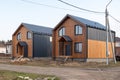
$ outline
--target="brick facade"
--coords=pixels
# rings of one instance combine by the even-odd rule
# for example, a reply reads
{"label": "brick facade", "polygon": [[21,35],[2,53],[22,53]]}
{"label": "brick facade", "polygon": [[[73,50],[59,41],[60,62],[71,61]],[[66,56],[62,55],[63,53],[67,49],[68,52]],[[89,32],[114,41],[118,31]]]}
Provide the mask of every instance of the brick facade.
{"label": "brick facade", "polygon": [[[57,26],[58,28],[57,29],[53,31],[53,57],[58,57],[59,55],[59,39],[61,38],[58,33],[61,27],[64,27],[65,29],[65,35],[69,36],[72,40],[72,57],[75,58],[86,58],[87,55],[85,54],[87,53],[86,50],[87,49],[86,44],[87,43],[86,38],[86,25],[82,24],[84,23],[79,23],[69,18],[66,19],[66,20],[61,23],[61,24]],[[82,52],[80,53],[76,53],[74,50],[75,42],[81,42],[82,44]],[[80,25],[82,28],[83,33],[80,35],[75,35],[75,25]]]}
{"label": "brick facade", "polygon": [[[19,41],[23,41],[27,43],[28,47],[28,57],[32,57],[32,39],[27,39],[27,33],[29,30],[22,25],[20,25],[20,26],[15,33],[14,32],[12,39],[13,37],[12,41],[13,39],[13,57],[20,57],[20,56],[24,54],[22,53],[17,53],[17,46]],[[18,33],[21,33],[21,40],[17,40],[17,37]],[[21,52],[20,50],[19,52]]]}

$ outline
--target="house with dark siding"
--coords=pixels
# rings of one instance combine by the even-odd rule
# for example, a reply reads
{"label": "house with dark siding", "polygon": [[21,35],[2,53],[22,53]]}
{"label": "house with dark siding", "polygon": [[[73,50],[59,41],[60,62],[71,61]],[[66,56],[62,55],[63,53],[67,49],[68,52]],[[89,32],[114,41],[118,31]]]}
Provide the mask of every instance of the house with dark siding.
{"label": "house with dark siding", "polygon": [[[97,22],[86,19],[76,16],[70,15],[68,14],[59,22],[53,30],[53,42],[52,56],[54,59],[58,58],[62,56],[68,56],[74,60],[75,59],[89,62],[90,61],[105,61],[106,59],[106,27],[103,25]],[[108,47],[109,45],[109,58],[112,59],[113,57],[111,45],[109,40]],[[115,38],[115,32],[111,30],[113,39]],[[113,41],[115,41],[114,39]]]}
{"label": "house with dark siding", "polygon": [[116,37],[115,40],[115,45],[116,55],[116,59],[120,61],[120,38],[118,37]]}
{"label": "house with dark siding", "polygon": [[41,26],[31,24],[25,23],[21,23],[17,30],[13,33],[12,38],[13,44],[12,42],[13,47],[13,51],[11,52],[13,52],[12,56],[15,57],[21,57],[19,56],[28,57],[34,58],[37,57],[51,57],[52,55],[52,28]]}

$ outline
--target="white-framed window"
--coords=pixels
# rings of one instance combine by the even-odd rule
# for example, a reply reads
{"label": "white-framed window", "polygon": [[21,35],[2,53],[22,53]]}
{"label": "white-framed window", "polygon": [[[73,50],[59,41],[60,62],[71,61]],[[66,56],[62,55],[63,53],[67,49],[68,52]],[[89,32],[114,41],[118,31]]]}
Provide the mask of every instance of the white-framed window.
{"label": "white-framed window", "polygon": [[82,52],[82,43],[80,42],[76,42],[75,45],[75,52],[79,53]]}
{"label": "white-framed window", "polygon": [[82,34],[82,27],[79,25],[75,25],[75,35],[79,35]]}
{"label": "white-framed window", "polygon": [[17,36],[17,40],[21,40],[21,33],[18,33]]}
{"label": "white-framed window", "polygon": [[29,30],[27,33],[27,39],[31,39],[32,38],[32,34]]}
{"label": "white-framed window", "polygon": [[59,31],[59,36],[61,36],[65,35],[65,28],[63,26]]}

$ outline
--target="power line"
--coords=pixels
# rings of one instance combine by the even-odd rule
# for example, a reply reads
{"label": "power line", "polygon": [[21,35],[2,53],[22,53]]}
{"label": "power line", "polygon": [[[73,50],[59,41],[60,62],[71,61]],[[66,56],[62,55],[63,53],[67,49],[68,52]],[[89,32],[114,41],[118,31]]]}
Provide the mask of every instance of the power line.
{"label": "power line", "polygon": [[104,13],[106,12],[102,12],[94,11],[82,8],[76,6],[66,2],[61,0],[57,0],[65,4],[73,7],[84,11],[95,13]]}
{"label": "power line", "polygon": [[120,23],[120,21],[112,16],[112,15],[109,14],[109,16],[119,23]]}
{"label": "power line", "polygon": [[21,0],[21,1],[32,4],[37,5],[39,5],[49,7],[59,9],[71,11],[80,12],[80,11],[70,9],[57,7],[49,5],[38,3],[33,1],[27,0]]}
{"label": "power line", "polygon": [[[31,4],[44,6],[58,9],[67,10],[72,11],[79,12],[81,11],[78,11],[70,9],[57,7],[49,5],[38,3],[33,1],[27,0],[20,0],[27,3],[31,3]],[[76,8],[84,11],[96,13],[104,13],[106,12],[102,12],[94,11],[90,10],[78,7],[68,3],[61,0],[57,0],[68,5]],[[109,16],[115,20],[116,21],[120,23],[120,21],[115,18],[109,14]]]}
{"label": "power line", "polygon": [[[94,11],[82,8],[76,6],[66,2],[61,0],[57,0],[63,3],[73,7],[84,11],[96,13],[104,13],[106,12],[102,12]],[[120,23],[120,21],[115,18],[111,15],[110,14],[108,15],[116,21]],[[106,7],[110,4],[112,0],[106,5]]]}

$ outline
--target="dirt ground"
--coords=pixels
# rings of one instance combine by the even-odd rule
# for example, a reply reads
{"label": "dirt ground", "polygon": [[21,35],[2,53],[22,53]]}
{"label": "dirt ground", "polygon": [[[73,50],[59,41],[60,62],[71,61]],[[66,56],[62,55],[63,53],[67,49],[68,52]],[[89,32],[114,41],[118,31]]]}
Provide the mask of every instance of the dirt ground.
{"label": "dirt ground", "polygon": [[32,73],[43,74],[52,75],[56,75],[56,76],[61,78],[61,80],[119,80],[120,72],[120,67],[108,68],[101,69],[91,68],[70,68],[64,67],[66,68],[49,67],[44,67],[30,66],[12,65],[4,64],[0,64],[0,69],[3,70],[8,70],[22,72]]}
{"label": "dirt ground", "polygon": [[[119,80],[120,73],[120,69],[119,65],[113,66],[113,63],[112,66],[103,66],[106,64],[102,63],[82,63],[74,62],[70,62],[63,64],[58,64],[57,62],[46,60],[48,61],[39,60],[30,62],[26,64],[20,65],[14,65],[8,64],[9,60],[8,58],[6,61],[3,59],[2,60],[0,59],[1,64],[0,65],[0,69],[3,70],[8,70],[22,72],[35,73],[39,74],[56,75],[56,76],[61,78],[61,80]],[[4,65],[3,63],[4,61]],[[100,66],[97,66],[98,65]]]}

